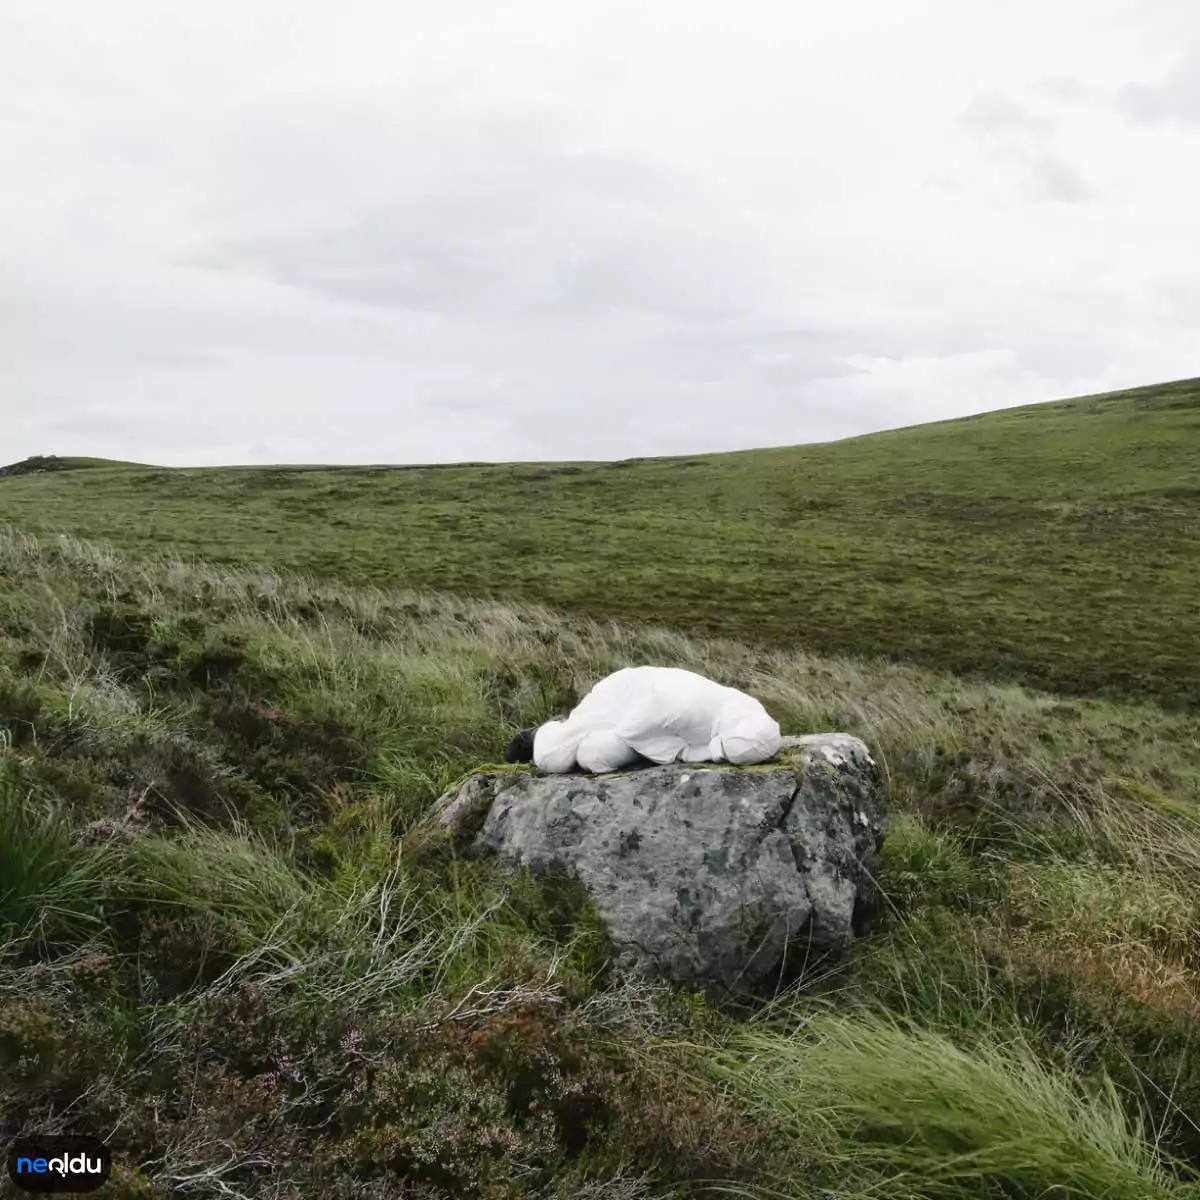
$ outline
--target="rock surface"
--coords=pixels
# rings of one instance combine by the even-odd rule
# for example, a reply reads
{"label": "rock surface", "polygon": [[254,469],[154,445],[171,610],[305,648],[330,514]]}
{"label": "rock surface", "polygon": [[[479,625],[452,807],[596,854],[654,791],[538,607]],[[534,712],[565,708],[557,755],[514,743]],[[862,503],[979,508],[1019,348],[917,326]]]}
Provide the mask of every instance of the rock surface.
{"label": "rock surface", "polygon": [[875,872],[884,829],[884,806],[878,771],[864,743],[848,735],[833,733],[787,739],[778,760],[755,767],[670,764],[609,775],[543,775],[527,768],[475,775],[437,801],[433,818],[474,853],[491,854],[540,873],[559,871],[580,881],[590,894],[625,967],[690,983],[713,984],[737,991],[758,991],[795,976],[808,964],[840,954],[869,921],[876,903]]}

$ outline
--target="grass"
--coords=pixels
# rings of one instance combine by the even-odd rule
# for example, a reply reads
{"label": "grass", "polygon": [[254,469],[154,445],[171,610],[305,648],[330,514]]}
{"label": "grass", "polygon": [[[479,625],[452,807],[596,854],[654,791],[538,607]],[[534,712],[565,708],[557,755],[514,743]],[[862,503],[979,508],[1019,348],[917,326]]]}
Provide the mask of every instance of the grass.
{"label": "grass", "polygon": [[95,910],[102,891],[98,878],[101,855],[94,851],[80,850],[73,845],[73,832],[61,809],[46,797],[27,793],[10,773],[6,759],[0,757],[0,929],[11,935],[36,927],[43,938],[49,929],[76,926],[75,933],[80,934]]}
{"label": "grass", "polygon": [[[892,1200],[1074,1196],[1176,1200],[1195,1196],[1200,1157],[1200,714],[1143,701],[1073,698],[871,658],[836,657],[556,613],[539,605],[342,584],[279,570],[123,552],[92,541],[0,531],[0,1135],[59,1129],[108,1138],[117,1166],[109,1196],[637,1200],[725,1195]],[[512,731],[570,705],[603,673],[644,660],[688,667],[759,694],[790,733],[840,728],[866,737],[882,767],[894,818],[880,870],[888,907],[880,928],[837,969],[751,1011],[722,997],[627,981],[611,970],[602,926],[577,888],[456,859],[422,824],[432,800],[471,769],[498,760]]]}
{"label": "grass", "polygon": [[145,468],[147,464],[102,458],[73,456],[39,456],[34,456],[0,469],[0,476],[9,477],[60,471],[120,467],[136,467]]}
{"label": "grass", "polygon": [[618,462],[414,467],[168,469],[140,467],[57,471],[0,479],[0,519],[29,532],[101,538],[128,552],[176,551],[227,564],[269,563],[357,586],[372,585],[544,602],[575,613],[826,655],[886,656],[944,673],[1021,683],[1061,694],[1152,700],[1172,708],[1200,704],[1200,382],[1194,379],[1117,394],[1028,407],[826,444],[686,458]]}
{"label": "grass", "polygon": [[809,1020],[795,1039],[757,1030],[738,1037],[713,1064],[717,1073],[731,1075],[763,1118],[785,1123],[798,1143],[809,1146],[813,1158],[834,1162],[859,1194],[909,1195],[933,1198],[1054,1196],[1082,1200],[1153,1200],[1180,1195],[1179,1180],[1165,1168],[1139,1126],[1130,1120],[1112,1083],[1103,1079],[1090,1089],[1045,1062],[1018,1028],[1003,1038],[997,1029],[965,1046],[945,1034],[886,1014],[826,1012]]}

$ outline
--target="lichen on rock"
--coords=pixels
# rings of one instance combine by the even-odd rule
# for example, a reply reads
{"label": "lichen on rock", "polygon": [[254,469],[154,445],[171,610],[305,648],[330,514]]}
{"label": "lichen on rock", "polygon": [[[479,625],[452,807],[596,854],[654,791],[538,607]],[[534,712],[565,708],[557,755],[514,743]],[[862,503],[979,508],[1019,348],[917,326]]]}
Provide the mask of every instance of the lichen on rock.
{"label": "lichen on rock", "polygon": [[612,775],[543,775],[534,771],[477,773],[441,797],[432,818],[469,853],[493,856],[536,872],[563,872],[583,883],[608,930],[622,967],[739,992],[760,991],[797,976],[806,966],[838,956],[869,924],[877,904],[876,864],[886,822],[879,772],[865,744],[849,735],[833,733],[787,739],[778,761],[749,768],[704,764],[671,764]]}

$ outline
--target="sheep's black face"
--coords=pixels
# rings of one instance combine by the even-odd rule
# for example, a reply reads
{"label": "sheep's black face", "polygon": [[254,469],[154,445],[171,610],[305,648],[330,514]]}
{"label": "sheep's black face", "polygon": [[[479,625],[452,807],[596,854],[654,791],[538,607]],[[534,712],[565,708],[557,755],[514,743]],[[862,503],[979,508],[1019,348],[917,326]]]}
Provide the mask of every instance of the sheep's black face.
{"label": "sheep's black face", "polygon": [[534,738],[537,728],[529,728],[518,733],[509,744],[506,753],[506,763],[527,763],[533,761]]}

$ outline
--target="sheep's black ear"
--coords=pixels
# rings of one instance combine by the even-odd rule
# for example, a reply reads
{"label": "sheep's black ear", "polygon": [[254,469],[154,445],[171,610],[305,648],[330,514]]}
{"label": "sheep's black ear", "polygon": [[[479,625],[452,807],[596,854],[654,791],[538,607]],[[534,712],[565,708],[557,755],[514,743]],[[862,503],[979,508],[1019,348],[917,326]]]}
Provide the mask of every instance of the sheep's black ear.
{"label": "sheep's black ear", "polygon": [[508,745],[506,752],[506,762],[511,764],[516,763],[527,763],[533,761],[534,738],[537,728],[530,728],[519,732]]}

